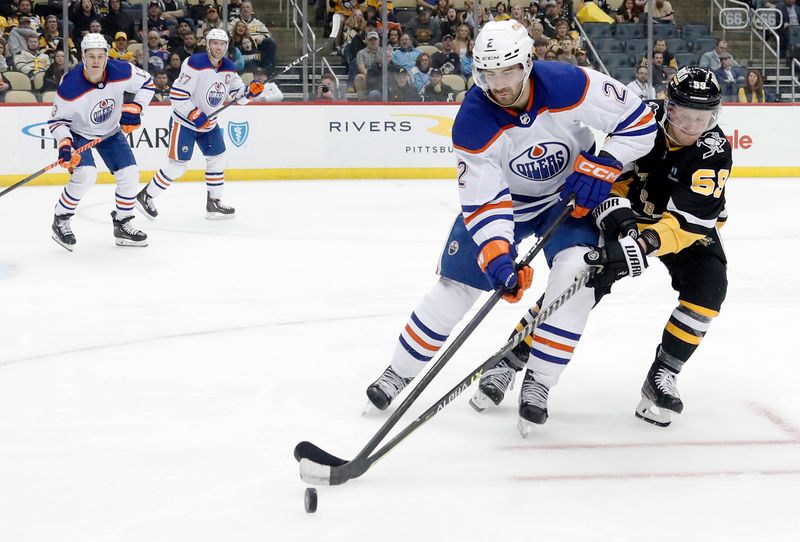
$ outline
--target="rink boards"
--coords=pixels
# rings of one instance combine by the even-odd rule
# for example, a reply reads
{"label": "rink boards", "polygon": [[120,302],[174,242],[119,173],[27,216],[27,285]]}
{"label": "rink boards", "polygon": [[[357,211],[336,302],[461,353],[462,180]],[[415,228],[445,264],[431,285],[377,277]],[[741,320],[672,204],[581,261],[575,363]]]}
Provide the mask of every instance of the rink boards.
{"label": "rink boards", "polygon": [[[459,106],[452,104],[319,104],[286,103],[234,106],[223,113],[220,123],[228,151],[226,180],[361,179],[408,179],[455,178],[455,163],[450,133]],[[800,160],[789,127],[800,125],[800,107],[791,104],[735,105],[723,107],[721,125],[733,145],[734,175],[741,177],[800,177]],[[0,163],[0,185],[10,185],[57,158],[56,145],[46,126],[50,105],[1,105],[0,112],[3,128],[0,137],[3,159]],[[166,162],[169,145],[170,106],[157,105],[148,109],[143,119],[143,128],[128,136],[145,181]],[[183,181],[202,180],[204,164],[202,156],[196,151]],[[59,184],[66,181],[67,173],[58,168],[36,180],[35,184]],[[100,173],[100,182],[110,182],[109,173]]]}

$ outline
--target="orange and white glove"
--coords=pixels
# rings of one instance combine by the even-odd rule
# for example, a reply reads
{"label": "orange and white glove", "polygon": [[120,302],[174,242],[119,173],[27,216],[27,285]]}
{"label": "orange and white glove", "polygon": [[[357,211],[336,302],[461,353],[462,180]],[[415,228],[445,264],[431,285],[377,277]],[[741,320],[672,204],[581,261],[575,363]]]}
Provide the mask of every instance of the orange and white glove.
{"label": "orange and white glove", "polygon": [[120,124],[124,133],[127,134],[132,132],[141,127],[141,115],[142,107],[136,103],[132,102],[123,104],[122,109],[122,114]]}
{"label": "orange and white glove", "polygon": [[478,264],[492,287],[502,292],[502,297],[506,302],[515,303],[522,299],[523,292],[531,286],[533,275],[533,269],[526,265],[517,269],[514,261],[515,251],[507,241],[502,239],[493,239],[483,245],[478,255]]}
{"label": "orange and white glove", "polygon": [[189,113],[188,118],[198,129],[205,129],[209,128],[213,125],[214,119],[209,120],[206,114],[202,112],[199,108],[196,108]]}
{"label": "orange and white glove", "polygon": [[252,98],[257,96],[263,92],[265,88],[265,84],[259,81],[253,81],[249,83],[245,97]]}
{"label": "orange and white glove", "polygon": [[75,152],[73,146],[73,139],[67,137],[60,140],[58,146],[58,154],[61,166],[67,169],[71,172],[73,168],[77,167],[81,161],[81,155]]}

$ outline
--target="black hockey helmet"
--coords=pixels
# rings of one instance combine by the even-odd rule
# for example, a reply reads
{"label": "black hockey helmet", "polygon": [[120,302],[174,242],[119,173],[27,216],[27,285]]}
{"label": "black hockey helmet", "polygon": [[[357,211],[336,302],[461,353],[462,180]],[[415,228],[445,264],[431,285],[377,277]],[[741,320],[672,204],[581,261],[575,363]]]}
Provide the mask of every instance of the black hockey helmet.
{"label": "black hockey helmet", "polygon": [[704,68],[693,66],[687,66],[679,69],[668,85],[667,94],[668,101],[673,105],[702,110],[712,110],[717,109],[721,101],[721,89],[716,77],[712,71]]}

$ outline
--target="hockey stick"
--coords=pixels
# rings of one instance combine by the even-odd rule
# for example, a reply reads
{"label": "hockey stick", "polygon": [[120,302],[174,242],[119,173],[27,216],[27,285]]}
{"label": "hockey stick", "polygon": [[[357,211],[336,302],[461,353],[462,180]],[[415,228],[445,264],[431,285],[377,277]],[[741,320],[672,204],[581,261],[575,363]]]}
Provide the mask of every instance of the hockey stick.
{"label": "hockey stick", "polygon": [[[325,48],[330,38],[327,38],[320,47],[306,53],[285,66],[285,67],[281,72],[274,75],[267,80],[265,84],[272,82],[289,71],[302,62],[312,54],[317,54]],[[237,103],[237,99],[234,99],[229,102],[210,114],[207,118],[210,120],[215,118],[229,107]]]}
{"label": "hockey stick", "polygon": [[595,267],[578,276],[573,284],[568,287],[562,294],[539,313],[537,317],[516,334],[494,354],[463,379],[423,413],[374,453],[362,457],[363,452],[352,461],[346,461],[330,454],[309,442],[300,442],[295,449],[295,457],[300,463],[300,475],[304,482],[317,485],[339,485],[361,475],[414,431],[431,419],[481,377],[484,371],[492,367],[502,359],[541,323],[545,321],[579,291],[598,272]]}
{"label": "hockey stick", "polygon": [[[12,185],[0,192],[0,197],[25,184],[31,181],[50,170],[61,165],[64,161],[60,159],[54,162]],[[106,134],[96,138],[88,142],[82,146],[74,150],[73,152],[79,154],[94,147],[116,134],[122,129],[119,127]]]}
{"label": "hockey stick", "polygon": [[[444,403],[440,402],[425,413],[434,412],[426,418],[421,417],[400,434],[395,437],[375,454],[370,456],[403,415],[472,333],[501,298],[502,291],[496,290],[437,360],[405,399],[401,403],[379,430],[353,460],[346,461],[330,454],[310,442],[304,441],[295,446],[294,456],[300,463],[300,472],[302,480],[312,483],[323,485],[339,485],[363,474],[370,466],[420,425],[435,414],[437,410],[448,403],[465,389],[463,381],[446,396]],[[519,262],[519,266],[528,265],[543,248],[574,208],[575,203],[573,197],[552,224],[537,242]],[[474,377],[474,372],[466,380],[471,382]]]}

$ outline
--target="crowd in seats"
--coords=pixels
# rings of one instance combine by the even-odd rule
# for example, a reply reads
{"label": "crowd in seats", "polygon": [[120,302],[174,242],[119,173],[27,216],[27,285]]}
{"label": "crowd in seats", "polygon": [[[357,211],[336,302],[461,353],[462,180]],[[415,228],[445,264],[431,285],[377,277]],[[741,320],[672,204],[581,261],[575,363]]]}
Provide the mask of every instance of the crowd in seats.
{"label": "crowd in seats", "polygon": [[[65,27],[62,20],[62,9],[52,2],[36,4],[31,0],[0,0],[0,90],[0,101],[36,101],[57,88],[66,66],[79,62],[80,43],[87,33],[102,33],[110,44],[109,57],[129,62],[150,72],[159,91],[156,95],[156,101],[169,101],[169,87],[179,74],[182,61],[192,54],[205,51],[205,35],[213,28],[225,29],[230,35],[228,55],[240,73],[266,80],[275,73],[276,43],[265,24],[256,17],[251,0],[232,0],[228,5],[228,20],[222,20],[220,6],[202,0],[190,5],[184,0],[152,0],[147,5],[147,36],[142,35],[142,5],[131,5],[122,0],[72,0],[69,6],[69,18]],[[66,39],[70,58],[65,63],[64,48]]]}

